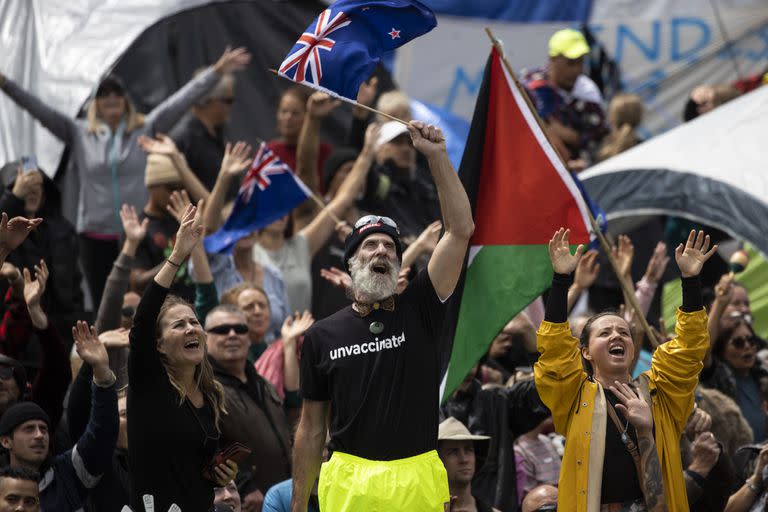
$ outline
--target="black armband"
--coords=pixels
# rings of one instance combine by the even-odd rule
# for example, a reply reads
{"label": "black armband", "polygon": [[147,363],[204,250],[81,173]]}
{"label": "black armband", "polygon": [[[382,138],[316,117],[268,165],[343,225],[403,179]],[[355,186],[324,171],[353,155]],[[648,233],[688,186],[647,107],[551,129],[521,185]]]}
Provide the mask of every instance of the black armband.
{"label": "black armband", "polygon": [[573,274],[560,274],[554,273],[552,281],[552,285],[547,300],[545,312],[545,320],[552,323],[562,323],[567,321],[568,312],[567,303],[568,290],[573,282]]}
{"label": "black armband", "polygon": [[698,275],[697,276],[687,277],[681,277],[682,289],[682,303],[681,310],[688,313],[697,311],[703,308],[702,284]]}

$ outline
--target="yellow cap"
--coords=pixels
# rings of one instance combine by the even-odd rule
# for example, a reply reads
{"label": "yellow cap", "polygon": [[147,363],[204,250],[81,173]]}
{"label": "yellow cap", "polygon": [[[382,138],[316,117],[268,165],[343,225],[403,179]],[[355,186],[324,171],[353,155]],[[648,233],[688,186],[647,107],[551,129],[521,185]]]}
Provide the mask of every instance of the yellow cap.
{"label": "yellow cap", "polygon": [[581,57],[589,52],[590,48],[581,32],[574,29],[563,29],[553,34],[549,41],[549,56],[553,57],[561,55],[569,59],[576,59]]}

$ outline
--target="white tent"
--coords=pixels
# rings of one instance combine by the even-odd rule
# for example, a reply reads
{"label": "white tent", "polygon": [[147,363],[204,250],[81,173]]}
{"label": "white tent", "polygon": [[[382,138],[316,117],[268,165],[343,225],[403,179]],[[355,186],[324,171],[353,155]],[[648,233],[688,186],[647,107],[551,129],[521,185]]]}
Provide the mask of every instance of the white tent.
{"label": "white tent", "polygon": [[680,126],[599,164],[580,174],[588,193],[607,213],[609,221],[638,216],[667,214],[686,218],[721,229],[736,238],[750,242],[764,254],[768,254],[768,113],[768,87],[762,87],[688,123]]}

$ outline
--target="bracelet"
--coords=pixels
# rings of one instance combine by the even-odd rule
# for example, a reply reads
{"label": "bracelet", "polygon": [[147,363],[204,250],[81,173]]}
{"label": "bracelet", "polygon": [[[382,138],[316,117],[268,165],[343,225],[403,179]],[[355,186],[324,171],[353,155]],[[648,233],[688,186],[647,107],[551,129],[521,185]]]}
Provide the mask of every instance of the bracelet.
{"label": "bracelet", "polygon": [[98,382],[94,377],[93,381],[95,385],[101,388],[108,388],[114,385],[117,379],[115,374],[111,369],[110,372],[110,377],[107,382]]}
{"label": "bracelet", "polygon": [[170,257],[166,259],[167,262],[173,266],[180,268],[181,264],[178,264],[170,260]]}

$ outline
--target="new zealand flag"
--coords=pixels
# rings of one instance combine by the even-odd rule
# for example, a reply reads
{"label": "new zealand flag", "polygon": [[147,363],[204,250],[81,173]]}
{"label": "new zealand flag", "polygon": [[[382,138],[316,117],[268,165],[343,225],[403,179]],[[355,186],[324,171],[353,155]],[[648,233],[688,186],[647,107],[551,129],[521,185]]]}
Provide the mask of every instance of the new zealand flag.
{"label": "new zealand flag", "polygon": [[231,214],[221,229],[207,237],[204,242],[206,251],[210,253],[230,252],[238,240],[255,230],[264,227],[286,215],[293,209],[311,196],[311,192],[283,161],[262,143],[247,174],[244,178]]}
{"label": "new zealand flag", "polygon": [[416,0],[340,0],[335,2],[318,17],[304,32],[279,67],[279,74],[292,80],[350,99],[355,99],[360,86],[372,73],[383,53],[398,48],[407,42],[432,30],[437,24],[434,12]]}

